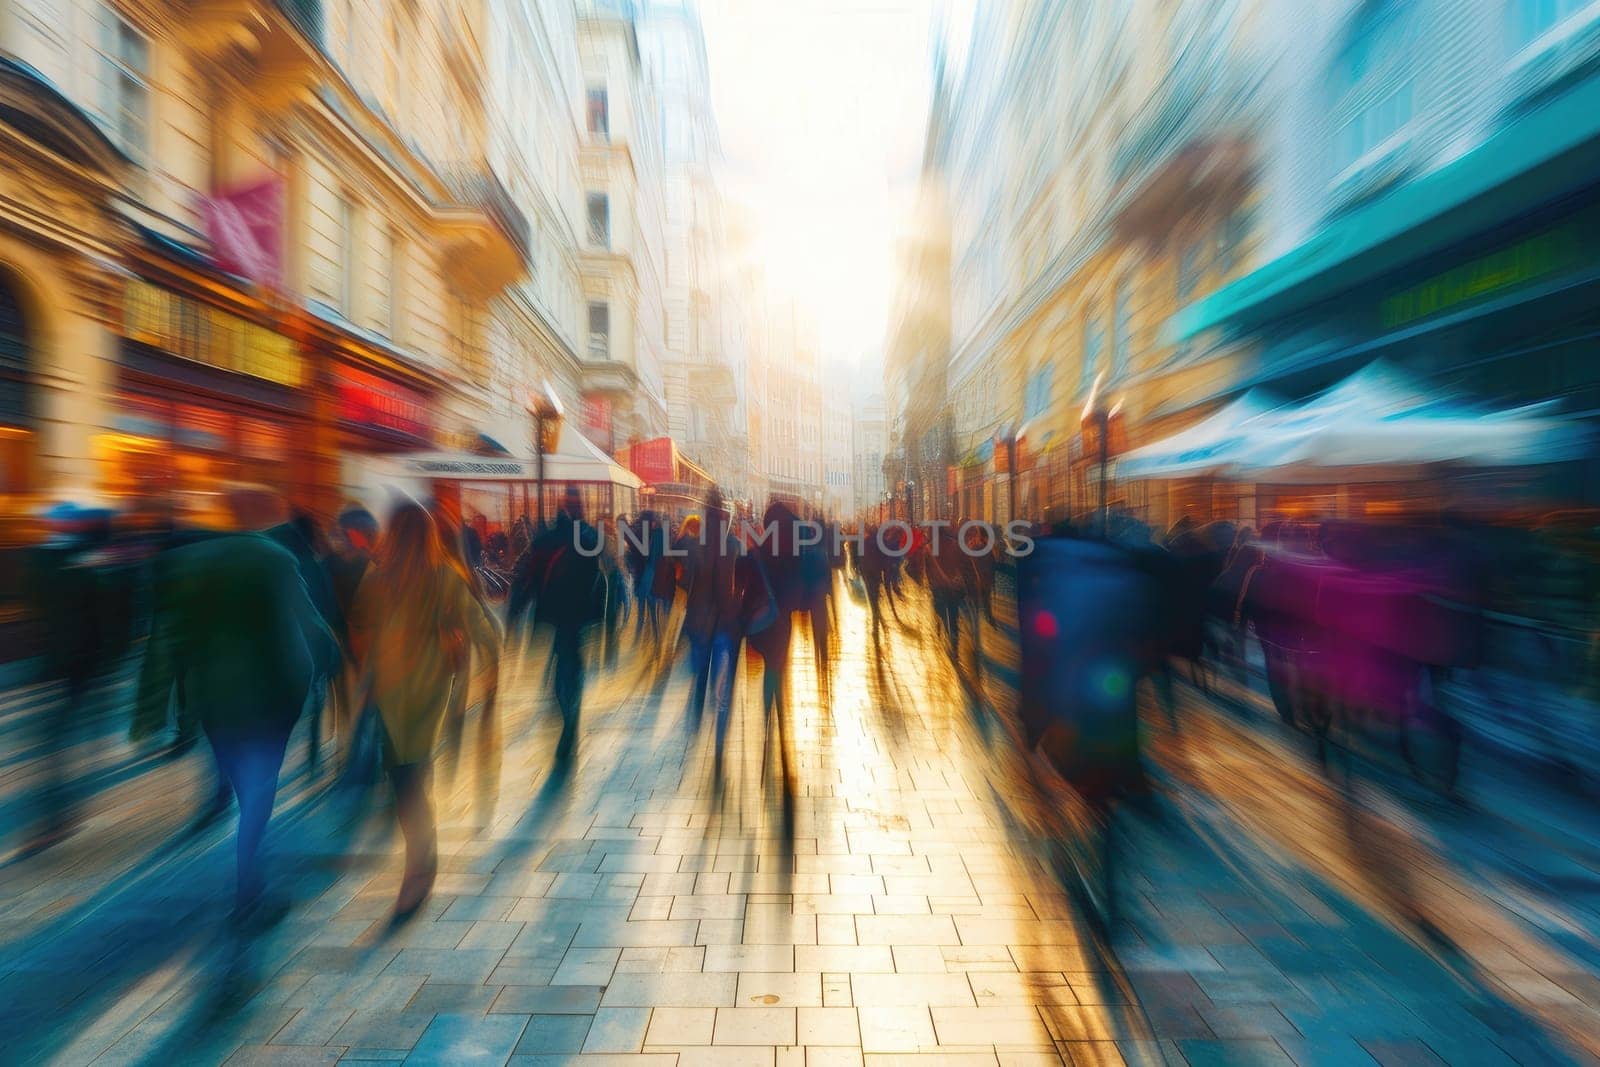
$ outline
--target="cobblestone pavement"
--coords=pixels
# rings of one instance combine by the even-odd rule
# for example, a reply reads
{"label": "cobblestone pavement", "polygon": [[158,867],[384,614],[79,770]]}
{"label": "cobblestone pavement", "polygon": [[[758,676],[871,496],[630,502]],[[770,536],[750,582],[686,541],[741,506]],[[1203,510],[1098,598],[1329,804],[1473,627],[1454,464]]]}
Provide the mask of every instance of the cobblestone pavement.
{"label": "cobblestone pavement", "polygon": [[[441,873],[434,898],[410,924],[390,926],[399,862],[391,815],[361,795],[327,794],[296,772],[288,776],[268,844],[274,872],[296,902],[285,922],[251,940],[227,928],[230,821],[194,823],[208,780],[198,757],[110,781],[87,828],[58,850],[1,868],[0,1061],[79,1063],[586,1063],[802,1065],[928,1063],[1585,1063],[1600,1032],[1593,925],[1578,901],[1550,921],[1548,908],[1464,853],[1406,798],[1362,780],[1345,789],[1314,772],[1292,740],[1189,695],[1178,732],[1152,728],[1157,802],[1119,817],[1121,913],[1107,943],[1097,938],[1063,883],[1046,840],[1074,827],[1072,799],[1015,753],[1001,681],[981,698],[948,667],[916,604],[874,644],[861,607],[846,600],[829,702],[802,647],[793,673],[795,781],[792,834],[786,833],[777,757],[759,711],[759,667],[742,673],[724,781],[713,781],[709,737],[685,730],[685,680],[636,655],[590,685],[578,763],[567,775],[550,771],[557,726],[541,698],[538,659],[508,685],[507,749],[495,815],[485,821],[467,776],[441,794]],[[1581,895],[1585,843],[1564,850]]]}

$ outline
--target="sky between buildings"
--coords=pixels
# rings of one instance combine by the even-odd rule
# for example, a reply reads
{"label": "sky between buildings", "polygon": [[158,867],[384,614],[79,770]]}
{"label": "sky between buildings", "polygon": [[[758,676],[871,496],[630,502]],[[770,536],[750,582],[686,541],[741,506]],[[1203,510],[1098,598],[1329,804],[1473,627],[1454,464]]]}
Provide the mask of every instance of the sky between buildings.
{"label": "sky between buildings", "polygon": [[699,0],[716,111],[726,158],[725,185],[748,208],[757,228],[756,243],[772,290],[795,297],[815,319],[824,353],[877,360],[882,350],[893,280],[895,243],[916,185],[930,94],[934,34],[945,37],[959,56],[976,0]]}

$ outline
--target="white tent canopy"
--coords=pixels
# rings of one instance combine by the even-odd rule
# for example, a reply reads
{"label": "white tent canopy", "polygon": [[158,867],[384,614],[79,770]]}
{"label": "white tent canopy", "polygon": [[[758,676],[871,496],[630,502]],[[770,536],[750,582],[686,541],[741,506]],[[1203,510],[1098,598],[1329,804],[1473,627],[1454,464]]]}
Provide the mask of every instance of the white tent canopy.
{"label": "white tent canopy", "polygon": [[[385,457],[385,462],[396,474],[417,478],[475,481],[526,482],[537,478],[538,467],[535,459],[446,452],[418,452]],[[606,482],[636,489],[643,483],[636,475],[619,464],[575,429],[563,425],[555,451],[546,454],[543,475],[547,482]]]}
{"label": "white tent canopy", "polygon": [[1250,412],[1251,393],[1196,427],[1128,455],[1122,469],[1135,477],[1172,477],[1207,471],[1245,480],[1256,480],[1291,469],[1326,474],[1345,468],[1419,467],[1448,462],[1488,468],[1557,462],[1582,457],[1589,439],[1582,426],[1552,415],[1553,403],[1490,413],[1471,410],[1378,361],[1302,404]]}
{"label": "white tent canopy", "polygon": [[1118,461],[1123,474],[1135,477],[1179,477],[1207,472],[1226,462],[1227,456],[1249,440],[1253,425],[1280,407],[1281,400],[1254,389],[1195,425],[1162,440],[1129,452]]}

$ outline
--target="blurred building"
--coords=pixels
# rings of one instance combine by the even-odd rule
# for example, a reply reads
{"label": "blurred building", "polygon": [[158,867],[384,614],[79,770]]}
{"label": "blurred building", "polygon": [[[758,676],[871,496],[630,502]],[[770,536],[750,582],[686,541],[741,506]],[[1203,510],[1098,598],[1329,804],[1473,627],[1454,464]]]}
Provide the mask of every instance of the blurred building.
{"label": "blurred building", "polygon": [[1089,397],[1120,410],[1113,432],[1119,446],[1164,434],[1206,414],[1193,400],[1237,376],[1233,350],[1172,344],[1161,328],[1174,309],[1245,269],[1252,249],[1256,87],[1261,71],[1255,16],[1246,2],[1139,2],[1117,7],[1022,2],[979,7],[964,70],[934,105],[949,112],[938,137],[950,214],[948,391],[955,464],[948,476],[959,514],[993,520],[1083,509],[1089,502],[1094,447],[1085,452],[1080,420]]}
{"label": "blurred building", "polygon": [[710,78],[702,29],[692,3],[652,3],[647,6],[639,34],[646,64],[657,80],[656,101],[662,150],[664,222],[663,286],[666,326],[663,378],[668,431],[680,447],[735,496],[742,495],[747,477],[746,437],[742,431],[742,392],[736,367],[743,334],[723,323],[729,308],[725,274],[727,237],[715,167],[720,161],[720,141],[710,98]]}
{"label": "blurred building", "polygon": [[9,165],[0,222],[0,305],[6,492],[49,491],[129,496],[205,490],[228,478],[278,485],[303,504],[331,507],[342,491],[339,457],[490,436],[497,413],[489,309],[529,263],[529,225],[490,164],[486,38],[488,4],[318,3],[126,5],[19,0],[0,9],[0,129]]}
{"label": "blurred building", "polygon": [[911,217],[899,245],[899,271],[896,279],[884,365],[884,385],[888,423],[887,473],[880,462],[874,484],[887,477],[898,498],[914,506],[917,518],[948,517],[954,485],[948,473],[955,461],[952,418],[947,382],[951,335],[951,211],[946,167],[949,90],[943,62],[936,62],[934,96],[928,120],[920,179]]}
{"label": "blurred building", "polygon": [[[1466,2],[1271,4],[1265,25],[1284,56],[1272,72],[1262,208],[1275,257],[1250,275],[1185,309],[1173,323],[1173,334],[1197,350],[1245,342],[1251,355],[1238,375],[1215,393],[1235,393],[1259,385],[1291,399],[1317,391],[1377,357],[1442,393],[1456,392],[1487,407],[1559,399],[1568,412],[1591,418],[1600,408],[1600,372],[1594,359],[1596,271],[1594,233],[1600,129],[1600,8],[1588,3],[1470,1]],[[1594,474],[1569,470],[1555,496],[1594,499]],[[1295,502],[1267,500],[1278,511]]]}
{"label": "blurred building", "polygon": [[824,492],[823,424],[824,410],[816,329],[792,299],[774,298],[767,301],[761,377],[764,440],[763,455],[767,493],[811,509],[823,506]]}
{"label": "blurred building", "polygon": [[637,7],[629,0],[581,0],[578,6],[579,51],[585,87],[583,147],[580,156],[584,206],[583,243],[580,259],[586,313],[586,340],[582,352],[582,409],[579,420],[586,433],[608,452],[667,433],[663,367],[667,323],[663,299],[662,151],[655,81],[645,67],[639,44]]}
{"label": "blurred building", "polygon": [[[580,145],[587,137],[587,88],[579,58],[576,9],[572,3],[544,3],[539,0],[509,0],[491,5],[490,40],[498,43],[490,52],[491,163],[529,223],[528,271],[493,305],[497,379],[491,388],[503,404],[518,414],[547,383],[561,401],[568,417],[576,421],[584,415],[582,357],[587,345],[587,306],[582,287],[580,261],[585,239],[584,196],[579,159]],[[532,428],[524,417],[522,429],[509,432],[505,444],[514,454],[526,456],[532,449]],[[587,431],[603,442],[610,433],[606,424],[594,425],[593,409]]]}
{"label": "blurred building", "polygon": [[884,463],[888,448],[888,429],[883,394],[875,392],[857,401],[852,422],[853,440],[852,449],[854,502],[849,514],[863,515],[882,503],[885,494]]}
{"label": "blurred building", "polygon": [[821,424],[822,446],[822,511],[830,517],[850,516],[855,510],[854,419],[855,400],[852,389],[846,385],[852,378],[849,366],[841,362],[833,362],[825,371],[832,386],[821,391],[822,413]]}

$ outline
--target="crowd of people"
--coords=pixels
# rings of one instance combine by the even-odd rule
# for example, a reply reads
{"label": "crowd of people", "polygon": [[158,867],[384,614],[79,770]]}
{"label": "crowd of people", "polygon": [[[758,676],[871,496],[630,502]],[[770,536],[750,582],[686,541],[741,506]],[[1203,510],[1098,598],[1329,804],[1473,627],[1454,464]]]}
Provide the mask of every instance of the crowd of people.
{"label": "crowd of people", "polygon": [[[893,630],[928,632],[972,691],[982,689],[986,634],[1013,634],[1018,654],[1016,738],[1028,751],[1041,754],[1097,812],[1148,788],[1139,751],[1138,694],[1144,683],[1176,731],[1175,663],[1202,692],[1245,677],[1247,635],[1259,645],[1266,690],[1285,722],[1308,730],[1325,760],[1330,739],[1353,722],[1376,721],[1398,737],[1405,760],[1450,790],[1462,731],[1438,695],[1448,673],[1483,662],[1487,562],[1482,534],[1458,524],[1273,523],[1262,528],[1182,520],[1163,535],[1114,512],[1054,526],[890,523],[843,528],[777,499],[759,516],[737,516],[714,489],[692,515],[586,516],[574,491],[542,527],[523,517],[488,545],[472,524],[408,499],[381,518],[352,505],[325,528],[266,489],[238,486],[222,494],[220,508],[162,525],[125,525],[109,511],[63,504],[44,516],[51,535],[30,554],[28,596],[40,633],[40,670],[60,694],[39,718],[41,760],[23,853],[43,851],[72,833],[85,807],[65,761],[90,691],[125,664],[133,666],[132,739],[163,739],[180,755],[205,738],[217,770],[207,817],[238,807],[236,916],[245,925],[269,921],[287,908],[269,889],[260,856],[292,733],[304,723],[309,772],[319,774],[327,738],[336,742],[332,779],[354,787],[386,779],[406,856],[394,914],[402,921],[428,900],[438,868],[435,774],[452,784],[474,718],[479,818],[491,813],[500,769],[502,667],[546,649],[543,690],[562,722],[553,770],[571,769],[581,748],[584,687],[594,664],[612,670],[627,645],[659,675],[685,670],[689,729],[711,719],[713,783],[722,783],[737,673],[746,651],[761,663],[760,707],[767,740],[775,745],[784,819],[792,831],[797,783],[790,676],[797,633],[809,634],[821,707],[829,706],[843,595],[866,606],[874,654]],[[997,602],[1013,617],[997,624]]]}

